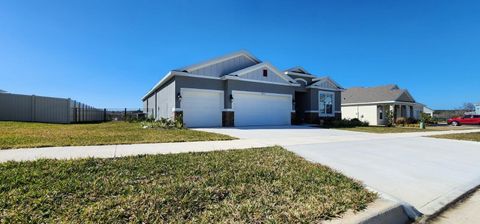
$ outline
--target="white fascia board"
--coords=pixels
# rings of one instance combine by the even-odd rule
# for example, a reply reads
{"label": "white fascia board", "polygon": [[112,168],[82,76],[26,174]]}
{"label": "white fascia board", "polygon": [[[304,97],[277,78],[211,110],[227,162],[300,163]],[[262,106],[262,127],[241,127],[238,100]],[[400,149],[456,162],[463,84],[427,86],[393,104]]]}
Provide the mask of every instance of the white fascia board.
{"label": "white fascia board", "polygon": [[235,52],[206,61],[192,65],[181,68],[175,70],[182,71],[189,71],[198,69],[228,60],[239,56],[244,56],[248,58],[253,62],[258,63],[262,62],[254,56],[248,52],[244,50],[240,50],[240,51]]}
{"label": "white fascia board", "polygon": [[287,71],[285,72],[284,73],[284,74],[289,75],[293,75],[302,77],[315,78],[316,78],[316,76],[308,74],[296,73],[297,72]]}
{"label": "white fascia board", "polygon": [[342,92],[346,90],[344,89],[336,89],[321,87],[315,86],[309,85],[311,86],[307,86],[306,88],[310,88],[322,90],[333,91],[338,91]]}
{"label": "white fascia board", "polygon": [[294,72],[296,70],[300,70],[304,72],[305,73],[309,73],[306,69],[300,66],[297,66],[290,68],[285,71],[292,72]]}
{"label": "white fascia board", "polygon": [[147,94],[142,97],[142,101],[146,100],[147,97],[151,94],[159,87],[166,82],[175,75],[172,73],[174,72],[170,71],[149,91],[148,90]]}
{"label": "white fascia board", "polygon": [[281,83],[266,81],[257,80],[241,78],[236,76],[226,75],[222,77],[222,80],[234,80],[250,82],[262,83],[269,84],[279,85],[290,86],[301,86],[300,84],[292,83]]}
{"label": "white fascia board", "polygon": [[271,70],[278,76],[284,80],[288,82],[295,82],[293,79],[287,76],[285,76],[274,66],[271,63],[267,62],[263,62],[240,70],[234,72],[229,74],[229,75],[236,76],[242,76],[258,69],[263,68],[267,68]]}
{"label": "white fascia board", "polygon": [[177,76],[189,77],[196,78],[210,79],[221,80],[221,78],[219,77],[208,76],[192,74],[184,72],[175,71],[171,71],[166,75],[143,97],[142,96],[142,101],[147,100],[145,99],[154,92],[162,85],[166,82],[170,80],[172,77]]}
{"label": "white fascia board", "polygon": [[190,73],[175,71],[173,71],[174,75],[177,76],[187,77],[198,78],[208,79],[221,80],[221,78],[219,77],[213,76],[209,76],[201,75]]}
{"label": "white fascia board", "polygon": [[[313,79],[312,81],[315,81],[313,82],[323,80],[331,82],[333,85],[337,86],[337,88],[341,89],[345,89],[334,80],[328,76],[323,76],[325,77],[321,77]],[[316,83],[311,84],[313,85]]]}
{"label": "white fascia board", "polygon": [[397,104],[402,105],[400,104],[407,105],[416,105],[417,103],[410,102],[396,101],[378,101],[376,102],[371,102],[353,103],[342,103],[341,106],[348,106],[363,105],[367,105],[384,104]]}
{"label": "white fascia board", "polygon": [[412,95],[411,95],[407,89],[405,89],[404,92],[405,93],[409,96],[412,101],[416,102]]}

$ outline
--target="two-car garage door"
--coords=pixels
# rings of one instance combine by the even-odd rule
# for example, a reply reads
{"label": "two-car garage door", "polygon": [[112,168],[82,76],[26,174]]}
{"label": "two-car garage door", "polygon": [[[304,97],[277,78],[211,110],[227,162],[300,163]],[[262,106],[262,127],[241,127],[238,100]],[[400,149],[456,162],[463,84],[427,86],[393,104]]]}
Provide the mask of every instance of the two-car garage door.
{"label": "two-car garage door", "polygon": [[[239,91],[232,91],[233,100],[232,105],[234,113],[234,126],[250,126],[273,125],[290,125],[292,105],[292,96],[287,94],[276,94],[255,92]],[[182,88],[181,91],[182,98],[181,105],[183,112],[183,120],[187,127],[222,127],[222,111],[224,107],[224,92],[216,90],[206,90]]]}
{"label": "two-car garage door", "polygon": [[275,94],[255,92],[239,91],[232,91],[233,99],[234,120],[235,126],[248,126],[271,125],[289,125],[291,121],[292,101],[292,96],[287,94]]}

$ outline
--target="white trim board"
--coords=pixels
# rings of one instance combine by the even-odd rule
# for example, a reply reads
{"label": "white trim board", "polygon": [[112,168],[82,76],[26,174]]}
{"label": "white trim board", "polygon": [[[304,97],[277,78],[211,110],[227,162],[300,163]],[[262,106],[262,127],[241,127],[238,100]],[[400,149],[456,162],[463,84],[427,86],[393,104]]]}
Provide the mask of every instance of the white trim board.
{"label": "white trim board", "polygon": [[335,93],[330,91],[318,91],[317,99],[318,101],[318,106],[320,109],[320,94],[327,94],[332,95],[332,113],[330,114],[324,113],[323,115],[319,108],[318,112],[320,118],[321,117],[334,117],[335,115],[335,106],[336,102],[335,97]]}
{"label": "white trim board", "polygon": [[292,75],[302,77],[312,78],[316,78],[316,76],[308,74],[304,74],[290,71],[287,71],[283,73],[287,75]]}
{"label": "white trim board", "polygon": [[[311,85],[313,86],[318,83],[327,82],[329,82],[334,85],[339,89],[343,89],[344,88],[340,85],[338,83],[328,76],[323,76],[325,77],[321,77],[313,79],[314,83],[315,82],[315,83]],[[319,81],[317,82],[314,81]]]}
{"label": "white trim board", "polygon": [[287,76],[284,76],[278,69],[268,62],[264,62],[239,70],[234,72],[229,74],[229,75],[234,76],[242,76],[250,72],[263,68],[267,68],[271,70],[278,76],[284,80],[289,83],[295,82],[293,79]]}
{"label": "white trim board", "polygon": [[342,103],[341,106],[350,106],[363,105],[367,105],[384,104],[399,104],[410,105],[416,105],[419,103],[411,102],[393,101],[378,101],[376,102],[371,102],[353,103]]}
{"label": "white trim board", "polygon": [[298,84],[298,81],[301,81],[306,84],[304,85],[307,86],[308,84],[308,83],[305,79],[301,78],[296,78],[293,80],[297,81]]}
{"label": "white trim board", "polygon": [[337,89],[327,88],[315,86],[310,86],[312,85],[308,86],[305,88],[310,88],[314,89],[325,90],[335,92],[333,91],[338,91],[342,92],[346,90],[342,89]]}

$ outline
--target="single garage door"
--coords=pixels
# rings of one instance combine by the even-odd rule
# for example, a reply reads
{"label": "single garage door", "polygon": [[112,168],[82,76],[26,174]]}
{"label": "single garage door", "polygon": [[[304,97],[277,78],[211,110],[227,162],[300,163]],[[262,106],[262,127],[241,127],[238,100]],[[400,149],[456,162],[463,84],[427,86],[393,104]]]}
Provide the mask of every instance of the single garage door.
{"label": "single garage door", "polygon": [[235,126],[250,126],[273,125],[291,125],[292,97],[293,96],[285,94],[273,94],[256,92],[236,91],[232,91],[233,97],[234,120]]}
{"label": "single garage door", "polygon": [[222,111],[224,107],[224,103],[223,98],[224,94],[223,91],[213,90],[191,89],[186,88],[182,88],[181,91],[182,98],[181,103],[181,107],[183,111],[183,118],[184,122],[187,127],[218,127],[222,126]]}

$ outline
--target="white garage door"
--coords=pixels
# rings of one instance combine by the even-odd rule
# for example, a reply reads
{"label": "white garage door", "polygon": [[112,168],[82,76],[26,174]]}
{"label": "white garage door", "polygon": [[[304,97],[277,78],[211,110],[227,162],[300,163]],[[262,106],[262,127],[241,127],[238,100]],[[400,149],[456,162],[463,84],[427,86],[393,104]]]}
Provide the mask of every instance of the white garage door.
{"label": "white garage door", "polygon": [[224,102],[223,98],[224,94],[223,91],[194,89],[182,88],[181,91],[182,98],[181,102],[181,106],[183,111],[183,118],[184,122],[187,127],[218,127],[222,126],[222,111],[224,107]]}
{"label": "white garage door", "polygon": [[284,94],[274,94],[254,92],[233,91],[233,98],[234,120],[235,126],[249,126],[272,125],[290,125],[291,121],[292,101],[292,96]]}

